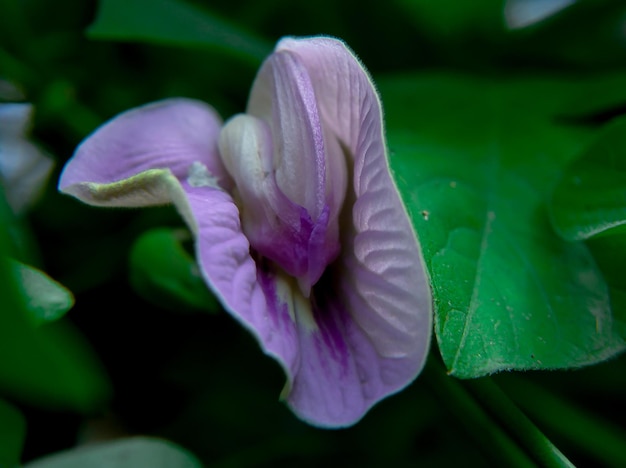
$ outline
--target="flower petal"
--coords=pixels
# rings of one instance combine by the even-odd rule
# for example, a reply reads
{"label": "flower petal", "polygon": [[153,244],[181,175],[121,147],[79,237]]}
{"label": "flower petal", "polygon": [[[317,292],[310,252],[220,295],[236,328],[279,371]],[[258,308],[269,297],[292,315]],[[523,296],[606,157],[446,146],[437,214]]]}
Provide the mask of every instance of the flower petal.
{"label": "flower petal", "polygon": [[421,355],[409,355],[402,357],[385,357],[380,355],[372,345],[370,338],[352,318],[347,306],[347,299],[340,276],[340,268],[335,268],[316,286],[313,301],[304,298],[297,287],[275,272],[259,270],[259,277],[272,316],[289,316],[297,326],[294,332],[289,326],[289,336],[295,333],[299,352],[293,355],[287,386],[283,392],[291,409],[301,418],[314,425],[324,427],[345,427],[353,424],[362,418],[369,408],[383,398],[398,391],[412,381],[421,366]]}
{"label": "flower petal", "polygon": [[316,287],[315,326],[299,327],[300,363],[288,399],[290,406],[302,417],[314,423],[331,426],[352,424],[380,399],[408,385],[421,370],[429,348],[432,316],[430,291],[419,246],[407,214],[390,174],[383,131],[380,101],[369,77],[352,53],[342,42],[327,38],[313,38],[304,40],[286,39],[279,43],[277,50],[292,53],[305,65],[312,82],[325,129],[347,151],[351,170],[346,205],[348,211],[342,214],[341,237],[342,253],[333,267],[332,281],[326,275]]}
{"label": "flower petal", "polygon": [[349,233],[343,228],[342,253],[346,282],[343,286],[352,297],[349,308],[355,321],[364,329],[381,355],[390,357],[411,355],[425,357],[429,342],[432,312],[430,291],[421,252],[407,213],[390,173],[384,136],[380,101],[368,74],[351,51],[340,40],[320,37],[307,39],[282,39],[277,46],[278,51],[291,51],[305,64],[314,86],[323,123],[349,151],[353,158],[352,190],[354,205],[351,213],[353,232]]}
{"label": "flower petal", "polygon": [[274,261],[292,276],[297,277],[303,290],[307,296],[312,286],[322,275],[327,265],[337,257],[339,250],[339,233],[336,214],[334,220],[330,220],[328,205],[314,220],[309,211],[291,200],[279,187],[274,175],[272,159],[274,144],[269,125],[264,121],[251,115],[237,115],[226,123],[220,135],[220,152],[225,165],[236,184],[235,193],[239,201],[244,232],[255,250],[261,255]]}
{"label": "flower petal", "polygon": [[[166,169],[178,180],[193,175],[194,162],[201,164],[215,180],[225,188],[229,188],[231,183],[222,165],[217,148],[221,120],[212,108],[202,102],[186,99],[169,99],[140,107],[121,114],[98,129],[80,145],[62,173],[59,185],[61,191],[73,194],[89,203],[100,205],[129,206],[144,206],[169,202],[167,191],[142,190],[142,184],[148,182],[146,178],[135,179],[133,184],[118,184],[112,192],[97,192],[95,188],[132,178],[145,171]],[[154,188],[155,179],[149,178]],[[107,196],[115,197],[108,200]]]}
{"label": "flower petal", "polygon": [[326,156],[323,131],[318,112],[315,94],[307,71],[291,53],[274,53],[264,63],[258,74],[250,94],[247,113],[268,122],[272,131],[272,140],[276,142],[274,154],[274,166],[277,185],[292,202],[305,208],[314,220],[318,218],[327,203]]}
{"label": "flower petal", "polygon": [[32,105],[24,103],[11,103],[7,104],[0,104],[0,183],[4,188],[5,194],[10,206],[16,214],[21,214],[34,203],[42,191],[53,167],[53,161],[49,156],[27,140],[26,135],[33,111]]}
{"label": "flower petal", "polygon": [[191,187],[186,181],[182,184],[195,222],[198,227],[196,245],[197,255],[201,271],[205,279],[226,310],[256,336],[265,353],[276,358],[289,377],[296,372],[298,349],[296,325],[286,310],[275,307],[276,297],[266,297],[265,290],[275,288],[275,280],[263,274],[263,264],[255,262],[250,253],[250,245],[246,237],[242,232],[239,211],[231,196],[225,192],[212,187]]}
{"label": "flower petal", "polygon": [[319,279],[327,265],[334,260],[339,249],[339,232],[338,219],[345,197],[347,182],[346,159],[343,148],[320,119],[316,93],[308,70],[297,55],[287,50],[275,52],[265,61],[254,82],[247,108],[247,113],[269,124],[274,151],[273,163],[275,183],[289,201],[306,210],[296,217],[296,223],[291,223],[290,230],[298,235],[299,242],[290,244],[290,248],[299,259],[295,262],[285,262],[273,258],[291,274],[298,277],[302,289],[308,296],[308,291]]}
{"label": "flower petal", "polygon": [[[64,169],[59,186],[61,190],[93,205],[135,207],[173,202],[195,235],[198,262],[204,279],[227,310],[256,336],[266,353],[276,358],[285,369],[286,375],[294,375],[298,351],[295,323],[285,311],[274,313],[277,308],[270,308],[257,274],[257,264],[250,254],[250,245],[241,228],[240,213],[230,194],[223,189],[233,184],[222,165],[217,149],[218,118],[207,105],[193,101],[178,99],[151,104],[122,114],[100,128],[84,141]],[[265,279],[263,284],[269,285],[271,280]],[[211,178],[218,177],[219,185]]]}

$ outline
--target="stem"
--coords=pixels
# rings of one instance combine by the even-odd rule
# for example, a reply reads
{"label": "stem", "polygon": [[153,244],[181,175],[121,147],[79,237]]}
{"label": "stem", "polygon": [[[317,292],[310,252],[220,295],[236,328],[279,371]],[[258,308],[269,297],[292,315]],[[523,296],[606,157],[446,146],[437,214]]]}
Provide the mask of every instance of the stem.
{"label": "stem", "polygon": [[457,418],[468,434],[477,444],[485,456],[492,460],[496,466],[519,467],[534,467],[535,465],[531,459],[482,408],[463,387],[459,381],[446,375],[441,365],[431,357],[426,365],[422,375],[424,380],[436,398]]}
{"label": "stem", "polygon": [[470,381],[466,381],[464,385],[490,414],[501,423],[504,427],[518,442],[528,455],[532,457],[539,465],[547,467],[575,467],[526,416],[489,377]]}
{"label": "stem", "polygon": [[545,426],[577,446],[579,450],[583,451],[601,461],[608,466],[626,466],[626,452],[623,447],[626,436],[624,430],[611,424],[585,411],[563,398],[525,379],[512,376],[506,380],[505,389],[522,408],[535,419]]}

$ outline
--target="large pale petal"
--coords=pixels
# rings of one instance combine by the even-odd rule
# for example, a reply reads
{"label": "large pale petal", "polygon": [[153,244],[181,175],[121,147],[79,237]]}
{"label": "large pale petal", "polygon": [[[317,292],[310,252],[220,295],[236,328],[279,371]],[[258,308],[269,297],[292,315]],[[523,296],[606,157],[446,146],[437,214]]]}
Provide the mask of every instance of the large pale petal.
{"label": "large pale petal", "polygon": [[[314,220],[320,215],[326,204],[326,171],[324,139],[313,88],[305,68],[290,54],[278,54],[274,53],[265,61],[256,78],[250,96],[247,113],[263,120],[270,124],[273,140],[276,144],[274,154],[274,166],[276,182],[285,195],[293,202],[305,208]],[[256,99],[261,99],[264,103],[256,104]]]}
{"label": "large pale petal", "polygon": [[193,175],[193,167],[204,167],[210,176],[225,188],[229,188],[231,183],[220,160],[217,145],[221,120],[212,108],[201,102],[188,99],[169,99],[140,107],[121,114],[99,128],[82,143],[64,169],[59,184],[60,191],[83,197],[83,201],[99,205],[142,206],[169,202],[162,190],[137,192],[139,185],[118,185],[111,203],[103,196],[95,198],[89,196],[98,185],[117,183],[150,170],[166,170],[179,180]]}
{"label": "large pale petal", "polygon": [[[390,173],[384,136],[380,101],[370,78],[352,52],[340,41],[328,38],[292,39],[287,38],[278,43],[277,50],[295,54],[306,67],[314,87],[323,123],[347,149],[353,166],[352,181],[348,197],[353,198],[352,212],[347,214],[346,226],[342,226],[341,287],[347,298],[346,306],[350,316],[365,332],[380,356],[402,358],[410,356],[419,364],[415,372],[419,371],[427,353],[431,331],[431,295],[420,249],[409,219]],[[399,388],[407,383],[398,381]]]}

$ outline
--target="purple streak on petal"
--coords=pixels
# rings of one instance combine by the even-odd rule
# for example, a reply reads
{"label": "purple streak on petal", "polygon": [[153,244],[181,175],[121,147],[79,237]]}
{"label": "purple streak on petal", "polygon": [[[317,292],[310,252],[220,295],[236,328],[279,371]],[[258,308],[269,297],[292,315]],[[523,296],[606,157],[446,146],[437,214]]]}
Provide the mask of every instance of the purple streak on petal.
{"label": "purple streak on petal", "polygon": [[401,389],[413,379],[421,367],[421,361],[413,355],[398,358],[382,357],[372,344],[370,337],[355,322],[344,303],[345,293],[338,278],[326,277],[316,287],[314,315],[319,329],[312,331],[299,325],[300,363],[293,378],[292,389],[288,397],[288,404],[300,417],[315,425],[326,427],[340,427],[354,424],[365,414],[367,410],[381,399]]}
{"label": "purple streak on petal", "polygon": [[277,263],[289,274],[297,278],[300,282],[303,292],[307,295],[312,285],[317,282],[327,267],[339,254],[339,245],[329,243],[327,237],[329,207],[323,211],[315,223],[306,210],[298,206],[300,213],[300,222],[297,226],[282,225],[274,229],[263,229],[247,236],[251,238],[251,243],[258,252]]}
{"label": "purple streak on petal", "polygon": [[190,166],[195,162],[199,162],[208,168],[209,172],[218,179],[225,189],[230,188],[231,183],[219,157],[217,142],[222,121],[212,108],[201,102],[188,99],[167,99],[124,112],[100,127],[81,144],[64,169],[59,184],[61,190],[73,185],[89,182],[93,183],[108,184],[126,179],[150,169],[168,169],[179,179],[187,178]]}

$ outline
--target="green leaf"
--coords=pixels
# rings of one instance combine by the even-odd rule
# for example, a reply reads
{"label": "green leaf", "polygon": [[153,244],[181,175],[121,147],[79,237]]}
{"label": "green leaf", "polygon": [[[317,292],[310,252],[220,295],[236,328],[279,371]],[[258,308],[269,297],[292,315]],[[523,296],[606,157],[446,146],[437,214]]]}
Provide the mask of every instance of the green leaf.
{"label": "green leaf", "polygon": [[74,298],[71,292],[40,270],[16,261],[9,261],[9,267],[14,279],[18,286],[18,291],[22,293],[26,308],[35,324],[41,324],[59,319],[74,305]]}
{"label": "green leaf", "polygon": [[529,79],[499,82],[476,78],[436,74],[415,76],[379,82],[386,111],[392,167],[402,196],[413,219],[431,278],[436,311],[435,328],[441,354],[450,373],[460,377],[475,377],[505,369],[549,369],[581,366],[604,360],[624,349],[624,343],[614,327],[607,286],[586,244],[565,242],[552,231],[544,205],[551,185],[565,166],[590,138],[589,131],[555,124],[554,114],[577,92],[579,84],[556,80]]}
{"label": "green leaf", "polygon": [[589,240],[588,244],[609,286],[611,302],[615,321],[615,325],[622,338],[626,340],[626,275],[624,275],[624,265],[626,265],[626,234],[621,234],[606,236],[599,236]]}
{"label": "green leaf", "polygon": [[550,206],[552,222],[560,235],[567,240],[582,240],[601,234],[605,235],[626,232],[626,118],[621,118],[608,125],[583,155],[566,169],[555,188]]}
{"label": "green leaf", "polygon": [[221,49],[231,54],[239,56],[255,64],[259,64],[272,50],[272,45],[265,40],[254,35],[207,11],[178,0],[100,0],[96,21],[87,30],[89,37],[97,39],[125,41],[135,41],[183,47]]}
{"label": "green leaf", "polygon": [[203,465],[190,453],[174,444],[164,440],[142,437],[136,437],[77,448],[58,453],[26,464],[24,468],[135,468],[139,467],[162,468],[199,468]]}
{"label": "green leaf", "polygon": [[151,230],[141,235],[132,247],[130,258],[130,281],[136,292],[146,300],[158,306],[174,310],[215,312],[219,310],[219,304],[208,288],[201,275],[196,262],[184,249],[181,243],[185,235],[190,236],[184,231],[161,228]]}
{"label": "green leaf", "polygon": [[21,413],[15,408],[4,400],[0,399],[0,467],[17,467],[20,461],[26,430],[26,423]]}

